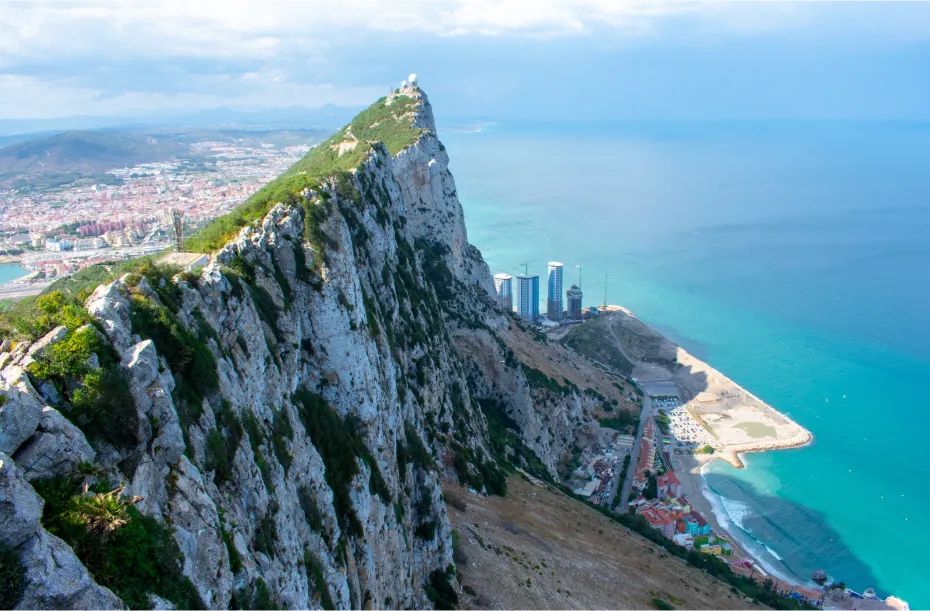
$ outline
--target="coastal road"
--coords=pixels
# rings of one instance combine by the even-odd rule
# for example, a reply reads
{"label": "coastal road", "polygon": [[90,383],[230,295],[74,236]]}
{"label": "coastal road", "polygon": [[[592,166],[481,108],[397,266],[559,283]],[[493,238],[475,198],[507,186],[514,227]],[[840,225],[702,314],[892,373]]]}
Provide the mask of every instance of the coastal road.
{"label": "coastal road", "polygon": [[15,283],[9,283],[0,287],[0,299],[5,300],[17,300],[27,296],[32,296],[37,295],[51,284],[51,282],[38,282],[27,284],[19,284]]}
{"label": "coastal road", "polygon": [[[620,493],[622,506],[618,507],[620,513],[625,513],[628,507],[627,502],[631,489],[640,451],[644,428],[647,417],[651,416],[652,410],[651,400],[648,395],[644,395],[640,420],[631,454],[631,459],[629,468]],[[614,498],[611,498],[609,507],[613,505]],[[614,491],[614,495],[618,494],[615,486]]]}

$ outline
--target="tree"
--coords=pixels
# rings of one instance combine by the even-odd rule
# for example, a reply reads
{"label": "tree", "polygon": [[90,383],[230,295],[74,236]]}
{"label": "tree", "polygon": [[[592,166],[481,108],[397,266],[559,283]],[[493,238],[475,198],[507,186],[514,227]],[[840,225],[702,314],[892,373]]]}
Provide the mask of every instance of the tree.
{"label": "tree", "polygon": [[646,471],[647,479],[647,483],[643,490],[643,494],[644,498],[649,499],[656,499],[658,496],[657,485],[657,481],[656,477],[653,473]]}
{"label": "tree", "polygon": [[827,574],[821,569],[817,569],[813,571],[811,580],[820,586],[823,586],[826,582],[827,578]]}

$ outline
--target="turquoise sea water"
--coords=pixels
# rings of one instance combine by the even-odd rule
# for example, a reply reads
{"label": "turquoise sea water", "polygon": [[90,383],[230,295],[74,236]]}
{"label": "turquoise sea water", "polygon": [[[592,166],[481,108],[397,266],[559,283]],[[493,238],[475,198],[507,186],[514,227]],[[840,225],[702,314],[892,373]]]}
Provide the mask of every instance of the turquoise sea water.
{"label": "turquoise sea water", "polygon": [[804,449],[749,455],[746,469],[738,471],[717,461],[705,475],[722,518],[740,527],[740,539],[777,573],[804,581],[818,567],[860,591],[867,587],[906,598],[914,608],[930,608],[930,493],[927,452],[930,409],[930,126],[923,124],[798,123],[620,125],[596,130],[547,126],[494,126],[480,133],[442,133],[465,212],[470,241],[481,249],[493,272],[518,272],[522,261],[543,276],[548,259],[565,263],[566,284],[577,281],[579,264],[586,306],[603,302],[605,273],[610,272],[607,301],[626,307],[813,432],[816,443]]}
{"label": "turquoise sea water", "polygon": [[29,274],[29,271],[18,265],[0,265],[0,285],[4,284],[10,281],[20,278]]}

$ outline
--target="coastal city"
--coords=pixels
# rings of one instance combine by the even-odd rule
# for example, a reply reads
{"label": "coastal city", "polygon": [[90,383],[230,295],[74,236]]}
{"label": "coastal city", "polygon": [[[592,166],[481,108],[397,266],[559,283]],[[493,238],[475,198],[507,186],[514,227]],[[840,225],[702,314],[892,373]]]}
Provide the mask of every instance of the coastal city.
{"label": "coastal city", "polygon": [[173,233],[171,210],[182,209],[185,233],[232,209],[290,166],[309,150],[309,146],[279,146],[257,143],[206,141],[192,144],[189,152],[193,157],[113,169],[107,173],[112,179],[103,184],[23,191],[18,189],[0,190],[0,250],[6,253],[6,262],[17,262],[32,274],[13,287],[17,295],[30,286],[37,293],[49,281],[97,263],[131,258],[160,251],[170,246]]}
{"label": "coastal city", "polygon": [[[786,581],[762,565],[719,526],[701,490],[700,465],[726,446],[700,414],[699,404],[715,401],[705,393],[688,393],[672,378],[639,383],[633,378],[642,407],[638,431],[633,435],[593,423],[584,426],[578,438],[584,439],[582,452],[565,482],[576,496],[594,505],[640,516],[649,526],[680,547],[715,556],[727,563],[732,572],[763,584],[770,583],[777,592],[801,603],[820,608],[891,609],[870,588],[862,593],[826,582],[821,586]],[[529,273],[529,264],[525,264],[524,273],[516,276],[501,272],[494,276],[496,297],[501,307],[548,333],[620,311],[616,306],[583,307],[583,294],[577,283],[564,290],[564,263],[550,260],[547,265],[546,314],[540,312],[540,274]],[[731,390],[725,396],[737,396]]]}

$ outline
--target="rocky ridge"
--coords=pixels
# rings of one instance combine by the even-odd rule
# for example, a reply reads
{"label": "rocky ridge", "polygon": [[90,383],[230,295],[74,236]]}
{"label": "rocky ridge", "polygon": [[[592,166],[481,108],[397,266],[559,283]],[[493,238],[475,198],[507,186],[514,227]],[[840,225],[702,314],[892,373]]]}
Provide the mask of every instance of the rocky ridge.
{"label": "rocky ridge", "polygon": [[[69,478],[77,485],[122,485],[121,496],[133,499],[134,511],[168,528],[178,549],[182,572],[205,607],[219,608],[268,602],[290,608],[431,607],[445,584],[455,585],[450,526],[440,486],[443,477],[489,492],[501,485],[504,460],[552,477],[573,433],[605,399],[623,394],[606,379],[585,379],[583,358],[547,366],[563,379],[549,378],[523,349],[515,353],[510,344],[532,342],[532,332],[495,304],[490,271],[466,236],[464,217],[426,94],[414,87],[395,92],[385,102],[412,97],[412,111],[392,119],[420,131],[414,142],[393,155],[383,143],[373,143],[356,169],[336,173],[272,206],[260,220],[246,226],[197,274],[166,275],[154,268],[142,268],[97,288],[83,303],[91,323],[57,325],[32,341],[4,341],[0,358],[0,542],[24,568],[26,585],[16,608],[120,608],[126,601],[95,579],[68,544],[45,527],[41,483]],[[79,412],[82,380],[109,373],[124,381],[130,400],[110,426],[94,429]],[[71,346],[79,337],[96,346],[73,378],[43,374],[57,346]],[[161,608],[184,604],[148,591],[148,605]],[[490,433],[503,423],[509,438]]]}

